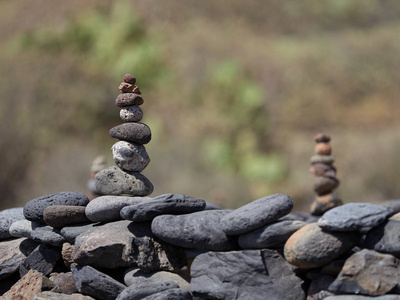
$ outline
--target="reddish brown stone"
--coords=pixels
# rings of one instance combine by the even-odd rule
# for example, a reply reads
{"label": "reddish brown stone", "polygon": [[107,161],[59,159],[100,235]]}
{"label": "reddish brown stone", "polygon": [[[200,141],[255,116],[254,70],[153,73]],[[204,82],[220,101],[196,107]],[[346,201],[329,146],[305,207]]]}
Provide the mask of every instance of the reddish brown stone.
{"label": "reddish brown stone", "polygon": [[141,94],[139,87],[133,84],[127,83],[128,82],[124,82],[120,84],[119,89],[122,93],[130,93]]}
{"label": "reddish brown stone", "polygon": [[136,79],[133,75],[129,74],[126,74],[124,77],[124,82],[134,85],[136,83]]}
{"label": "reddish brown stone", "polygon": [[314,191],[319,195],[323,195],[330,192],[338,187],[339,183],[339,180],[333,177],[323,176],[319,177],[318,177],[316,182],[314,184]]}
{"label": "reddish brown stone", "polygon": [[328,143],[317,143],[315,147],[315,151],[317,155],[331,155],[332,151],[331,145]]}
{"label": "reddish brown stone", "polygon": [[320,143],[329,143],[330,139],[330,137],[329,136],[322,133],[318,133],[314,138],[315,142]]}
{"label": "reddish brown stone", "polygon": [[43,218],[46,224],[53,227],[57,228],[61,228],[70,225],[85,223],[91,222],[86,218],[85,211],[85,206],[57,205],[52,205],[45,208],[43,214]]}

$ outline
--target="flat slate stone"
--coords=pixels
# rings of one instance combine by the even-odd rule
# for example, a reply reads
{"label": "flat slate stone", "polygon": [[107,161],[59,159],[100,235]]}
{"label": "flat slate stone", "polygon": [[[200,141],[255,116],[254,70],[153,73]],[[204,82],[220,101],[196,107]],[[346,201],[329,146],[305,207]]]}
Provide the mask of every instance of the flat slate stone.
{"label": "flat slate stone", "polygon": [[153,219],[151,229],[154,235],[160,239],[168,243],[185,248],[205,250],[216,251],[225,251],[237,249],[237,242],[235,238],[227,236],[220,228],[220,219],[231,211],[219,210],[211,210],[209,211],[203,211],[182,215],[160,215]]}
{"label": "flat slate stone", "polygon": [[96,187],[102,194],[107,195],[119,195],[146,196],[150,195],[153,192],[154,188],[152,184],[145,176],[140,173],[136,172],[125,172],[117,167],[113,166],[100,171],[96,174],[95,179]]}
{"label": "flat slate stone", "polygon": [[89,222],[85,214],[85,206],[56,205],[52,205],[45,208],[43,214],[43,218],[45,223],[50,226],[57,228],[61,228],[70,225],[85,223]]}
{"label": "flat slate stone", "polygon": [[365,246],[370,249],[383,253],[391,254],[397,257],[400,257],[400,221],[394,220],[389,220],[372,229],[368,232],[364,241]]}
{"label": "flat slate stone", "polygon": [[60,252],[58,248],[51,247],[44,244],[41,244],[30,253],[23,262],[20,266],[19,271],[21,278],[30,271],[28,270],[34,270],[39,272],[45,276],[49,275],[52,271],[57,261],[60,257]]}
{"label": "flat slate stone", "polygon": [[149,272],[145,272],[140,269],[136,268],[126,269],[124,276],[124,283],[128,286],[139,283],[144,282],[157,282],[172,281],[178,284],[181,289],[185,289],[190,290],[190,285],[187,279],[184,278],[180,275],[175,273],[164,271]]}
{"label": "flat slate stone", "polygon": [[46,207],[53,205],[63,205],[82,206],[86,206],[89,202],[88,197],[81,193],[77,192],[62,192],[40,197],[29,201],[24,207],[24,215],[26,219],[32,221],[37,222],[44,223],[43,217],[43,213]]}
{"label": "flat slate stone", "polygon": [[70,226],[63,227],[60,231],[60,234],[65,238],[67,242],[74,244],[75,242],[76,237],[81,234],[96,226],[98,226],[98,224],[90,223],[92,224],[82,224]]}
{"label": "flat slate stone", "polygon": [[143,300],[192,300],[193,298],[191,294],[188,290],[178,289],[180,288],[173,288],[175,289],[170,289],[151,295],[144,298],[141,299]]}
{"label": "flat slate stone", "polygon": [[126,288],[126,286],[107,275],[101,272],[90,266],[71,265],[71,270],[76,283],[77,288],[82,294],[90,296],[98,300],[103,300],[116,299],[121,292]]}
{"label": "flat slate stone", "polygon": [[336,207],[326,212],[318,221],[318,225],[325,230],[334,231],[353,231],[368,227],[376,227],[387,219],[393,213],[392,209],[386,206],[367,203],[348,203],[341,206]]}
{"label": "flat slate stone", "polygon": [[115,196],[100,196],[90,201],[86,208],[85,212],[88,219],[93,222],[98,222],[105,223],[114,221],[121,220],[120,212],[122,208],[133,205],[138,204],[150,198],[146,197]]}
{"label": "flat slate stone", "polygon": [[151,139],[151,130],[146,124],[137,122],[127,122],[129,123],[124,123],[114,127],[109,131],[110,136],[119,140],[131,142],[139,144],[147,144]]}
{"label": "flat slate stone", "polygon": [[274,194],[256,200],[248,204],[243,206],[224,216],[221,220],[221,228],[226,234],[233,235],[239,235],[256,229],[273,222],[286,215],[293,209],[293,200],[289,196],[282,194]]}
{"label": "flat slate stone", "polygon": [[142,120],[143,116],[143,112],[141,108],[139,106],[135,105],[130,105],[132,106],[126,106],[120,109],[120,118],[125,122],[138,122]]}
{"label": "flat slate stone", "polygon": [[118,95],[116,99],[115,104],[119,107],[124,107],[128,106],[137,105],[138,106],[143,104],[144,102],[143,98],[139,95],[135,93],[123,93],[119,95]]}
{"label": "flat slate stone", "polygon": [[50,226],[42,226],[35,228],[31,233],[31,234],[30,238],[38,242],[55,246],[60,246],[66,241],[65,239],[61,234],[59,230]]}
{"label": "flat slate stone", "polygon": [[294,220],[279,220],[275,222],[268,224],[253,231],[243,234],[238,237],[238,243],[242,249],[258,249],[269,248],[267,249],[282,248],[289,237],[296,231],[307,224],[306,222]]}
{"label": "flat slate stone", "polygon": [[140,203],[122,208],[120,214],[122,218],[136,222],[148,221],[154,219],[156,216],[166,214],[174,214],[172,215],[185,214],[204,210],[206,206],[205,200],[184,195],[176,194],[165,194],[154,198],[146,200]]}
{"label": "flat slate stone", "polygon": [[169,289],[178,288],[178,286],[175,282],[171,281],[166,281],[162,282],[144,282],[138,283],[131,285],[123,290],[115,300],[140,300],[146,297],[156,293],[164,291]]}
{"label": "flat slate stone", "polygon": [[136,143],[124,141],[119,141],[113,145],[111,149],[112,151],[114,161],[117,166],[123,170],[131,172],[140,172],[144,170],[150,162],[150,158],[144,146]]}
{"label": "flat slate stone", "polygon": [[294,233],[287,241],[284,247],[284,254],[287,261],[292,264],[300,268],[306,269],[320,267],[325,265],[354,247],[358,242],[360,238],[360,234],[357,232],[325,232],[319,227],[317,223],[312,223],[303,227]]}

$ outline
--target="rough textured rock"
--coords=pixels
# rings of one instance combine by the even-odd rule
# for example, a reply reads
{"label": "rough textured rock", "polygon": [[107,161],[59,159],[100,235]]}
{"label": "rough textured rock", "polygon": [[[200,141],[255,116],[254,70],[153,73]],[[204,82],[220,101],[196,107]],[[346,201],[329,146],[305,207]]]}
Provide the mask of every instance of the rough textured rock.
{"label": "rough textured rock", "polygon": [[140,144],[124,141],[119,141],[113,145],[111,149],[115,163],[118,167],[125,171],[132,172],[141,172],[146,168],[150,161],[150,159],[144,146]]}
{"label": "rough textured rock", "polygon": [[189,300],[193,299],[192,295],[191,294],[188,290],[184,290],[175,288],[176,289],[170,289],[151,295],[144,298],[141,300]]}
{"label": "rough textured rock", "polygon": [[166,214],[185,214],[200,211],[204,209],[206,205],[205,200],[184,195],[176,194],[164,194],[152,199],[148,199],[140,203],[122,208],[120,213],[122,218],[136,222],[148,221],[154,218],[159,215]]}
{"label": "rough textured rock", "polygon": [[95,299],[89,296],[85,296],[81,294],[76,293],[74,294],[62,294],[54,292],[48,291],[44,291],[46,292],[42,292],[35,295],[32,300],[95,300]]}
{"label": "rough textured rock", "polygon": [[216,251],[224,251],[237,249],[236,239],[228,236],[220,229],[220,219],[230,211],[218,210],[211,210],[182,215],[165,215],[157,216],[152,222],[151,228],[154,235],[165,242],[178,246],[192,249],[196,249]]}
{"label": "rough textured rock", "polygon": [[230,300],[241,299],[265,300],[267,294],[270,300],[281,300],[286,298],[277,286],[276,287],[265,269],[261,253],[259,250],[243,250],[245,251],[225,252],[207,252],[196,257],[191,266],[191,289],[193,296],[197,296],[205,298]]}
{"label": "rough textured rock", "polygon": [[92,200],[86,207],[85,211],[87,218],[93,222],[101,222],[103,223],[121,220],[120,212],[123,207],[141,203],[143,201],[150,198],[144,197],[115,196],[101,196]]}
{"label": "rough textured rock", "polygon": [[107,275],[89,266],[85,266],[71,265],[71,270],[76,283],[77,288],[82,294],[90,296],[98,300],[105,300],[116,299],[119,294],[126,288],[126,286]]}
{"label": "rough textured rock", "polygon": [[72,295],[71,294],[77,293],[79,292],[76,286],[76,283],[73,277],[72,272],[68,272],[66,273],[62,273],[56,274],[58,273],[53,273],[51,274],[49,279],[57,286],[60,293]]}
{"label": "rough textured rock", "polygon": [[87,223],[90,221],[86,218],[85,211],[85,206],[55,205],[46,207],[43,213],[43,218],[45,223],[50,226],[57,228],[61,228],[70,225],[85,223]]}
{"label": "rough textured rock", "polygon": [[364,243],[367,248],[372,249],[379,252],[391,254],[397,257],[400,257],[400,221],[393,220],[389,220],[370,230],[367,234]]}
{"label": "rough textured rock", "polygon": [[366,227],[376,227],[387,219],[393,213],[390,207],[368,203],[348,203],[341,206],[336,207],[326,212],[318,221],[318,225],[325,230],[334,231],[349,231],[360,230]]}
{"label": "rough textured rock", "polygon": [[23,262],[20,266],[19,270],[21,277],[28,273],[31,270],[35,270],[39,272],[45,276],[49,275],[52,271],[57,261],[60,257],[60,252],[58,248],[51,247],[44,244],[41,244],[30,253]]}
{"label": "rough textured rock", "polygon": [[224,216],[221,220],[221,228],[226,234],[233,235],[239,235],[256,229],[277,220],[290,212],[293,207],[293,200],[289,196],[281,194],[274,194],[256,200],[248,204],[243,206]]}
{"label": "rough textured rock", "polygon": [[61,234],[59,230],[54,228],[50,226],[41,226],[36,228],[31,232],[31,236],[30,238],[38,242],[55,246],[61,246],[65,241],[65,239]]}
{"label": "rough textured rock", "polygon": [[73,263],[72,256],[72,255],[74,248],[75,247],[67,242],[65,243],[64,243],[62,247],[61,254],[64,264],[68,269],[70,269],[70,265]]}
{"label": "rough textured rock", "polygon": [[124,276],[124,283],[128,286],[142,282],[155,282],[172,281],[178,284],[181,289],[185,289],[190,290],[190,285],[187,279],[184,278],[180,275],[175,273],[164,271],[150,272],[145,272],[137,268],[127,269]]}
{"label": "rough textured rock", "polygon": [[312,223],[303,227],[294,233],[287,241],[284,247],[284,254],[286,259],[292,264],[301,268],[313,268],[323,266],[341,255],[355,246],[358,242],[360,237],[357,232],[325,232],[319,227],[317,223]]}
{"label": "rough textured rock", "polygon": [[127,106],[122,108],[120,111],[120,117],[122,121],[127,122],[138,122],[142,120],[143,116],[143,112],[141,108],[139,106],[135,105],[130,105],[132,106]]}
{"label": "rough textured rock", "polygon": [[123,107],[135,105],[138,106],[143,104],[144,102],[143,98],[139,95],[134,93],[124,93],[117,96],[115,103],[118,107]]}
{"label": "rough textured rock", "polygon": [[109,131],[110,136],[119,140],[131,142],[139,144],[147,144],[151,139],[151,130],[146,124],[137,122],[127,122],[129,123],[124,123],[114,127]]}
{"label": "rough textured rock", "polygon": [[31,238],[32,231],[37,228],[42,226],[44,225],[39,223],[28,221],[30,220],[22,219],[24,220],[19,220],[12,223],[9,229],[9,232],[11,236],[16,237],[22,237]]}
{"label": "rough textured rock", "polygon": [[266,248],[270,249],[283,247],[289,237],[296,231],[307,224],[303,221],[291,220],[287,220],[279,221],[268,224],[253,231],[243,234],[238,237],[238,243],[242,249],[261,249]]}
{"label": "rough textured rock", "polygon": [[31,240],[24,238],[15,239],[6,241],[0,242],[0,280],[1,280],[10,276],[18,270],[20,266],[26,258],[38,245],[37,243]]}
{"label": "rough textured rock", "polygon": [[372,250],[364,249],[355,253],[347,259],[340,274],[334,282],[330,285],[329,290],[335,293],[353,293],[374,296],[383,295],[389,292],[399,284],[400,280],[400,260],[391,255],[387,254],[382,254]]}
{"label": "rough textured rock", "polygon": [[22,207],[20,208],[13,208],[0,211],[0,240],[3,240],[12,237],[12,236],[9,231],[10,226],[16,221],[25,219],[24,215],[23,214],[23,209]]}
{"label": "rough textured rock", "polygon": [[69,226],[64,227],[60,230],[60,234],[64,237],[67,242],[74,244],[77,236],[99,225],[99,224],[92,223],[90,224],[84,224]]}
{"label": "rough textured rock", "polygon": [[43,223],[43,213],[46,207],[53,205],[63,205],[82,206],[86,206],[89,201],[88,197],[81,193],[77,192],[62,192],[40,197],[29,201],[24,207],[24,215],[26,219],[31,221]]}
{"label": "rough textured rock", "polygon": [[178,288],[178,286],[175,282],[171,281],[166,281],[164,282],[143,282],[134,284],[124,289],[119,295],[116,300],[140,300],[147,296],[160,292],[164,291],[169,289]]}
{"label": "rough textured rock", "polygon": [[117,167],[113,166],[108,168],[101,171],[96,174],[95,179],[96,187],[100,193],[107,195],[121,195],[125,194],[135,196],[145,196],[149,195],[153,192],[154,188],[152,184],[145,176],[140,173],[136,172],[124,172]]}

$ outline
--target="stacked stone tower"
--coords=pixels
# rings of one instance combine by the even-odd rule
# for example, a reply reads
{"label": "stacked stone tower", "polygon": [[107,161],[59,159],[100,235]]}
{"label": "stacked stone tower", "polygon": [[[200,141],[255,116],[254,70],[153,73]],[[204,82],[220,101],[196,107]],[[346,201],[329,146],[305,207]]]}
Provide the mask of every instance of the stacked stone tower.
{"label": "stacked stone tower", "polygon": [[323,214],[330,209],[342,205],[343,203],[336,195],[333,191],[335,189],[339,186],[339,181],[336,177],[336,169],[333,165],[334,159],[332,155],[332,149],[330,143],[330,137],[324,134],[320,133],[313,137],[316,143],[315,150],[315,155],[311,157],[311,165],[310,172],[317,177],[313,187],[316,196],[314,201],[311,206],[311,214],[318,216]]}
{"label": "stacked stone tower", "polygon": [[151,129],[145,124],[140,122],[143,116],[143,113],[140,107],[144,102],[138,86],[136,84],[136,78],[130,74],[126,74],[123,81],[119,87],[121,94],[117,96],[115,103],[120,109],[120,117],[124,123],[112,128],[109,133],[114,138],[120,140],[111,147],[114,161],[117,166],[107,168],[97,173],[95,177],[95,184],[98,191],[105,195],[120,195],[147,196],[153,192],[153,185],[141,172],[146,168],[150,160],[144,145],[148,143],[151,139]]}

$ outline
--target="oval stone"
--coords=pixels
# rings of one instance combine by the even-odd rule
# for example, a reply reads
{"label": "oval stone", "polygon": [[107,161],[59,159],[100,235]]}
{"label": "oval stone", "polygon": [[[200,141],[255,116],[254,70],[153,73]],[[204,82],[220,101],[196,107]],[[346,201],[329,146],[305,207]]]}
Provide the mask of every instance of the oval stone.
{"label": "oval stone", "polygon": [[151,139],[151,130],[147,125],[143,123],[133,122],[124,123],[114,127],[109,131],[110,136],[117,139],[121,140],[135,143],[140,144],[147,144]]}
{"label": "oval stone", "polygon": [[294,233],[287,241],[284,247],[284,256],[290,263],[300,268],[306,269],[319,267],[325,265],[331,261],[338,257],[352,248],[358,243],[360,236],[358,232],[325,232],[319,227],[317,223],[312,223],[303,227]]}
{"label": "oval stone", "polygon": [[44,223],[43,217],[43,213],[46,207],[53,205],[63,205],[82,206],[86,206],[89,202],[88,197],[81,193],[77,192],[61,192],[59,193],[52,194],[45,196],[40,197],[29,201],[24,207],[24,215],[26,219],[31,221]]}
{"label": "oval stone", "polygon": [[397,257],[400,257],[400,221],[394,220],[389,220],[370,230],[367,234],[364,242],[366,247],[379,252],[391,254]]}
{"label": "oval stone", "polygon": [[268,196],[261,198],[241,207],[226,215],[221,220],[221,228],[226,234],[233,235],[237,235],[252,231],[265,225],[271,223],[288,214],[293,209],[293,201],[291,197],[283,194],[273,194]]}
{"label": "oval stone", "polygon": [[314,184],[313,188],[315,192],[319,195],[322,195],[330,192],[335,189],[339,186],[339,180],[333,177],[325,176],[321,176],[319,177],[318,177]]}
{"label": "oval stone", "polygon": [[137,106],[142,105],[144,101],[142,97],[139,95],[135,93],[123,93],[119,95],[118,95],[116,99],[115,103],[118,107],[122,107],[135,105]]}
{"label": "oval stone", "polygon": [[79,224],[84,223],[88,223],[89,221],[85,214],[85,207],[83,206],[54,205],[46,207],[44,211],[43,216],[45,223],[50,226],[57,228],[61,228],[68,225]]}
{"label": "oval stone", "polygon": [[130,105],[132,106],[127,106],[123,107],[120,111],[120,118],[125,122],[138,122],[142,120],[143,116],[143,112],[141,108],[139,106],[135,105]]}
{"label": "oval stone", "polygon": [[117,166],[123,170],[131,172],[141,172],[146,168],[150,161],[149,157],[144,146],[139,144],[125,141],[119,141],[113,145],[111,149],[113,154],[113,158]]}

